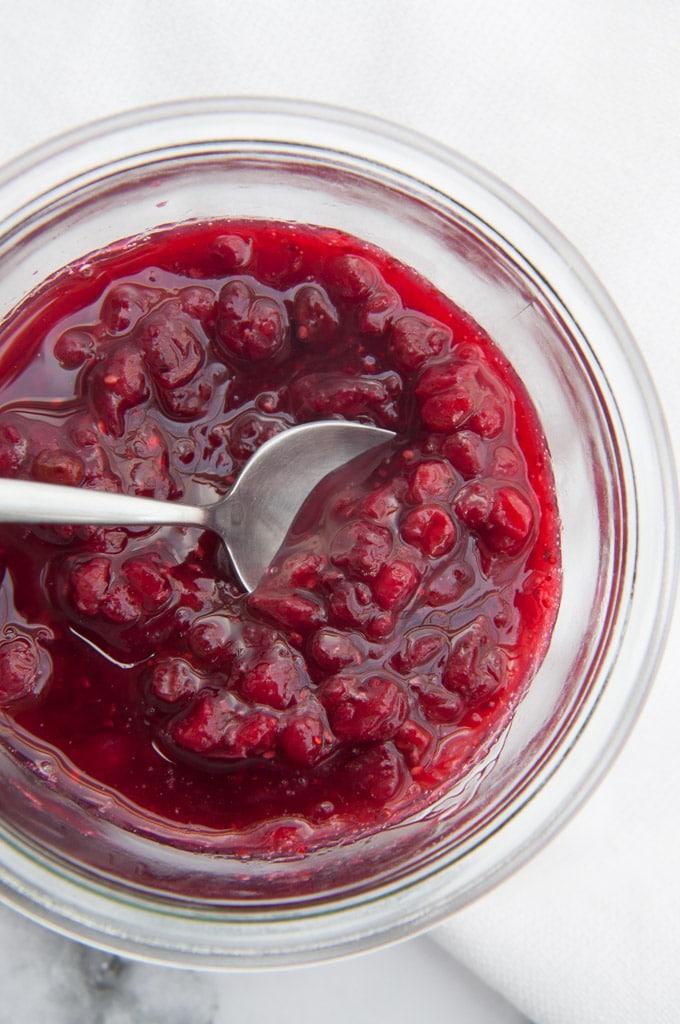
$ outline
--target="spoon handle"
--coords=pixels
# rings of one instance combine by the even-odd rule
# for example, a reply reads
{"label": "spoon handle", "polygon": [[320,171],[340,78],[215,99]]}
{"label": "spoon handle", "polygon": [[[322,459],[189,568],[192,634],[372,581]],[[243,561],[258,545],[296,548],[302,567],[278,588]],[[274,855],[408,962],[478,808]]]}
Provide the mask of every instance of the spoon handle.
{"label": "spoon handle", "polygon": [[1,479],[0,484],[0,521],[18,523],[128,525],[195,525],[204,528],[207,524],[206,509],[177,503],[69,486],[14,479]]}

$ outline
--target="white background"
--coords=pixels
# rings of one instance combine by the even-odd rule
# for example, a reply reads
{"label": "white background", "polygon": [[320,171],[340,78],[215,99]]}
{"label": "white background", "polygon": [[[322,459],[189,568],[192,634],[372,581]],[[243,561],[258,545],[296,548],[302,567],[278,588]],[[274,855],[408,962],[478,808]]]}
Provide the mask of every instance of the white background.
{"label": "white background", "polygon": [[[376,114],[433,136],[492,171],[535,204],[586,257],[617,303],[643,350],[675,437],[680,425],[680,6],[672,0],[514,0],[448,0],[443,2],[278,0],[164,0],[26,0],[0,3],[0,161],[83,121],[149,102],[207,95],[260,94],[322,100]],[[662,1024],[680,1019],[680,983],[675,965],[680,957],[677,782],[680,777],[679,702],[676,667],[680,633],[675,625],[655,689],[630,742],[598,792],[557,840],[511,880],[439,930],[437,939],[538,1022],[577,1021]],[[214,977],[113,963],[0,911],[0,1021],[93,1022],[163,1021],[168,1024],[238,1021],[388,1021],[517,1022],[524,1018],[481,986],[429,937],[341,964],[284,974]]]}

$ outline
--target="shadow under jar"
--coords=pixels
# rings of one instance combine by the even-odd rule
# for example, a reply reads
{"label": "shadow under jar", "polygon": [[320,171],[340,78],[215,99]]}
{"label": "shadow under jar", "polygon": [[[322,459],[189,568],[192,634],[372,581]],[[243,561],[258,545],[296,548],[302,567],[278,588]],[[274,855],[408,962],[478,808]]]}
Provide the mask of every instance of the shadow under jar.
{"label": "shadow under jar", "polygon": [[[294,243],[298,225],[316,225],[366,243],[365,255],[381,251],[433,284],[491,338],[526,389],[540,422],[550,457],[561,532],[561,597],[549,645],[538,643],[539,668],[512,716],[510,727],[493,734],[462,771],[399,813],[355,829],[328,829],[322,841],[300,843],[301,830],[291,818],[250,827],[248,842],[228,830],[179,823],[142,809],[104,784],[88,783],[67,759],[17,725],[11,710],[2,716],[2,879],[5,900],[37,919],[72,936],[128,955],[193,966],[243,967],[305,963],[363,949],[421,931],[490,887],[533,852],[564,822],[609,764],[630,727],[651,679],[668,622],[675,571],[674,483],[663,422],[639,355],[611,303],[576,254],[527,204],[461,158],[421,138],[352,114],[307,105],[240,100],[182,104],[131,113],[59,140],[9,167],[0,182],[0,306],[14,310],[36,286],[73,264],[78,287],[100,268],[98,250],[135,264],[128,238],[152,247],[163,225],[186,225],[187,238],[210,222],[230,221],[238,238],[248,235],[242,224],[281,225],[281,237]],[[12,338],[0,348],[4,401],[18,402],[12,387]],[[21,339],[45,334],[38,321],[23,325]],[[211,275],[198,269],[187,285],[200,285]]]}

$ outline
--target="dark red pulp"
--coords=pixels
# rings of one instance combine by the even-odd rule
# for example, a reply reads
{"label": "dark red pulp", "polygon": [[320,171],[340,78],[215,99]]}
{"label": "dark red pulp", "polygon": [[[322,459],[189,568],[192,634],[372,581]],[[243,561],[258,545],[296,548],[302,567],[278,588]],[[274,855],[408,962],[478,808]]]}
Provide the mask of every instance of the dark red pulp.
{"label": "dark red pulp", "polygon": [[407,814],[455,780],[502,733],[546,650],[560,596],[559,524],[548,452],[533,407],[511,367],[482,329],[420,276],[373,247],[333,230],[256,222],[212,222],[174,227],[112,246],[59,273],[40,288],[5,322],[0,350],[0,475],[201,503],[226,493],[250,455],[268,438],[296,423],[337,417],[370,422],[397,432],[395,443],[338,472],[315,496],[269,572],[251,595],[243,594],[223,560],[215,538],[198,530],[4,526],[0,531],[0,700],[5,720],[57,756],[67,777],[88,791],[104,788],[139,814],[178,826],[243,831],[275,820],[301,820],[311,844],[331,825],[345,836]]}

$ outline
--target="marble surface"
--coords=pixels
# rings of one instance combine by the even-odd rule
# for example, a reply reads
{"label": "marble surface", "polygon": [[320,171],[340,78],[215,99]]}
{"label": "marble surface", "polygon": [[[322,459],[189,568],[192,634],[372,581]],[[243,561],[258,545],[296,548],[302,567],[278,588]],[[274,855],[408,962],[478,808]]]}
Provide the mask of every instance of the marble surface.
{"label": "marble surface", "polygon": [[362,1022],[400,1024],[411,1024],[415,1021],[446,1021],[450,1024],[528,1024],[528,1019],[425,936],[390,948],[337,963],[279,972],[225,973],[188,971],[129,961],[82,945],[55,934],[5,908],[0,908],[0,1021],[15,1024],[241,1024],[263,1024],[270,1020],[283,1024]]}

